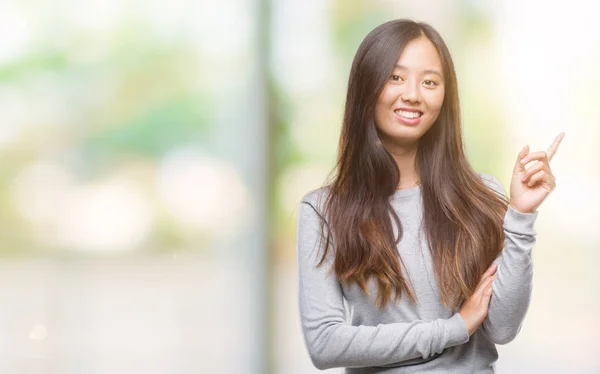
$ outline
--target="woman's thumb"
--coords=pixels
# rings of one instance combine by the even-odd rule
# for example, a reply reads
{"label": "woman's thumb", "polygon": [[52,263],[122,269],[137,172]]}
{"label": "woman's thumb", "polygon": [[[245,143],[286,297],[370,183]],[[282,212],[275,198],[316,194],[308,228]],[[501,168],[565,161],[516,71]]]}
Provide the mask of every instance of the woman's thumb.
{"label": "woman's thumb", "polygon": [[525,170],[525,165],[523,165],[522,166],[521,161],[528,153],[529,155],[529,146],[527,145],[519,152],[515,166],[514,171],[520,171]]}

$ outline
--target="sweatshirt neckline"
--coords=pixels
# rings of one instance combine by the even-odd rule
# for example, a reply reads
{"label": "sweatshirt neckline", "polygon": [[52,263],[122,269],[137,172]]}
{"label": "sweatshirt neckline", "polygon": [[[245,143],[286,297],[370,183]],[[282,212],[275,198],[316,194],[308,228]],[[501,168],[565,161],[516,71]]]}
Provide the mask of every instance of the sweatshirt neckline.
{"label": "sweatshirt neckline", "polygon": [[421,188],[421,184],[412,187],[394,191],[394,198],[399,198],[406,197],[418,194],[419,193]]}

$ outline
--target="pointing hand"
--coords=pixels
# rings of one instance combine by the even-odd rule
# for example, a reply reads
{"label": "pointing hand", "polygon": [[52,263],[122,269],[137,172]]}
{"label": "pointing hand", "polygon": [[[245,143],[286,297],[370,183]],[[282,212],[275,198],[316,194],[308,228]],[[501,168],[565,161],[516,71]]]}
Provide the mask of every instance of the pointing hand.
{"label": "pointing hand", "polygon": [[[510,204],[512,208],[522,213],[533,213],[556,187],[555,178],[551,171],[549,162],[555,154],[565,134],[564,131],[557,136],[552,144],[546,151],[530,152],[528,144],[519,154],[513,172],[510,189]],[[526,169],[525,165],[534,160],[537,160],[532,166]]]}

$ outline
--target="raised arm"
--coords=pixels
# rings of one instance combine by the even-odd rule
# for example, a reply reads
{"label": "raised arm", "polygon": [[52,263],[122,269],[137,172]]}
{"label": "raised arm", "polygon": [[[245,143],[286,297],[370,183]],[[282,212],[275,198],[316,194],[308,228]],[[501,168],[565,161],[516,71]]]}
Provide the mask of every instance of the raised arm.
{"label": "raised arm", "polygon": [[407,323],[380,324],[376,326],[350,326],[345,319],[342,288],[334,273],[328,272],[334,257],[331,245],[325,262],[319,267],[315,267],[322,255],[320,243],[320,216],[313,202],[303,201],[300,205],[297,229],[297,255],[299,274],[299,306],[301,325],[305,343],[312,362],[317,368],[382,366],[416,358],[426,358],[442,352],[445,348],[465,343],[469,340],[469,334],[463,319],[458,312],[448,319],[439,319],[427,322],[418,320]]}
{"label": "raised arm", "polygon": [[[532,250],[535,243],[535,235],[534,224],[538,213],[522,213],[514,209],[509,205],[504,221],[505,244],[501,253],[494,262],[498,265],[495,279],[492,284],[492,296],[489,304],[487,317],[483,321],[481,328],[489,340],[496,344],[505,344],[513,340],[520,331],[530,303],[532,291],[533,274]],[[492,188],[506,197],[506,192],[499,181],[493,176],[486,174],[482,174],[483,180]]]}

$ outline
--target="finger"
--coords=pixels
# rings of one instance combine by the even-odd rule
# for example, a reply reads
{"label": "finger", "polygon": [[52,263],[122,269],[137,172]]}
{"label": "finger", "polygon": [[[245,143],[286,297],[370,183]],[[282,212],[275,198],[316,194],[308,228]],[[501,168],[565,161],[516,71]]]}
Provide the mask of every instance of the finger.
{"label": "finger", "polygon": [[484,289],[483,295],[486,296],[490,296],[493,292],[493,288],[491,284],[489,286]]}
{"label": "finger", "polygon": [[526,182],[531,176],[535,174],[541,170],[546,170],[547,166],[547,164],[542,161],[537,161],[535,164],[525,171],[521,179],[522,182]]}
{"label": "finger", "polygon": [[494,269],[494,271],[490,273],[489,270],[484,273],[479,281],[479,282],[476,288],[480,288],[490,277],[494,277],[496,276],[495,271],[496,273],[496,269]]}
{"label": "finger", "polygon": [[491,287],[487,289],[486,289],[483,296],[481,300],[481,305],[486,308],[490,307],[489,306],[489,303],[491,299],[492,291]]}
{"label": "finger", "polygon": [[527,183],[529,187],[533,187],[534,185],[540,181],[545,177],[546,173],[544,170],[541,170],[533,175],[530,179],[528,183]]}
{"label": "finger", "polygon": [[521,164],[524,166],[528,164],[530,162],[534,160],[540,160],[542,161],[547,159],[548,157],[547,153],[544,151],[535,151],[537,152],[532,152],[527,155],[522,159],[521,160]]}
{"label": "finger", "polygon": [[529,152],[529,147],[527,144],[519,153],[517,157],[517,160],[515,164],[514,170],[513,172],[521,171],[525,170],[524,166],[525,165],[521,163],[521,161]]}
{"label": "finger", "polygon": [[554,141],[546,151],[548,155],[548,160],[551,160],[555,154],[561,142],[565,135],[565,132],[561,132],[555,139]]}
{"label": "finger", "polygon": [[492,264],[481,277],[480,282],[479,280],[478,286],[482,284],[487,278],[495,276],[497,269],[497,264]]}
{"label": "finger", "polygon": [[488,268],[484,274],[483,273],[483,277],[493,274],[497,269],[497,265],[496,263],[492,263]]}
{"label": "finger", "polygon": [[487,278],[479,284],[475,292],[476,293],[480,295],[481,295],[486,288],[492,284],[495,279],[496,275],[492,275],[492,276]]}
{"label": "finger", "polygon": [[484,300],[483,299],[489,298],[489,297],[493,292],[493,288],[491,283],[489,284],[488,284],[483,288],[481,290],[478,294],[478,299],[480,303]]}

